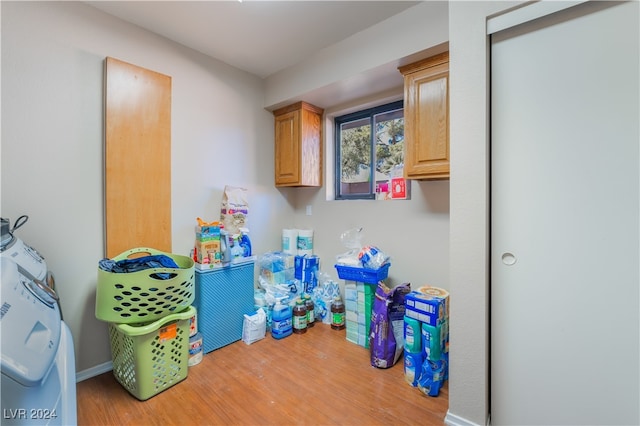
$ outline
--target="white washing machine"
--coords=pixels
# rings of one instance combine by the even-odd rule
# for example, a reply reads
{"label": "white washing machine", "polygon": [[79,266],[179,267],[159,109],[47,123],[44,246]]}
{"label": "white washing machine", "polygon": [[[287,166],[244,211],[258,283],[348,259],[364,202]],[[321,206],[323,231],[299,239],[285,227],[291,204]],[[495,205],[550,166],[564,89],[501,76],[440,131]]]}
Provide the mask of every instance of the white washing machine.
{"label": "white washing machine", "polygon": [[48,270],[43,258],[37,251],[14,236],[12,232],[27,221],[24,215],[17,222],[13,229],[9,230],[9,221],[2,218],[2,238],[0,242],[1,277],[0,306],[0,342],[1,362],[0,425],[77,425],[75,362],[73,339],[69,329],[62,319],[52,274]]}

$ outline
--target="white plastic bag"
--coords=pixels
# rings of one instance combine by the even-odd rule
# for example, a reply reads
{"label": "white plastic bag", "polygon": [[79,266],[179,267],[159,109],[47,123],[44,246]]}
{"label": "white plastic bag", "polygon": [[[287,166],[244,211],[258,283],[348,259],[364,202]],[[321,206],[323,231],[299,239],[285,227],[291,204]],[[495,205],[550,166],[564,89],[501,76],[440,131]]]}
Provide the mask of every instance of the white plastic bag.
{"label": "white plastic bag", "polygon": [[242,340],[248,345],[264,338],[266,333],[266,314],[263,309],[258,309],[255,314],[251,315],[244,314]]}
{"label": "white plastic bag", "polygon": [[344,246],[348,248],[348,251],[337,256],[336,257],[336,263],[341,265],[354,266],[361,266],[361,264],[358,255],[362,247],[363,229],[362,227],[358,228],[353,228],[346,231],[341,234],[340,239]]}

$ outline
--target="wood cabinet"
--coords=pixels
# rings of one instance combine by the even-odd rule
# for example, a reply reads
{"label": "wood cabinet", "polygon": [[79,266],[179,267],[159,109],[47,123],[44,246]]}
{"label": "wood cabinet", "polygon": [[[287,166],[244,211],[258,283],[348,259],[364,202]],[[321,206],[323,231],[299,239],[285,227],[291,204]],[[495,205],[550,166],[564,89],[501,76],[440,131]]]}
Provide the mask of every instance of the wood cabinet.
{"label": "wood cabinet", "polygon": [[322,186],[322,120],[323,109],[305,102],[300,102],[274,111],[275,121],[275,183],[276,187],[291,186]]}
{"label": "wood cabinet", "polygon": [[449,53],[446,52],[426,59],[397,68],[404,76],[405,153],[404,175],[405,179],[449,179],[449,171]]}

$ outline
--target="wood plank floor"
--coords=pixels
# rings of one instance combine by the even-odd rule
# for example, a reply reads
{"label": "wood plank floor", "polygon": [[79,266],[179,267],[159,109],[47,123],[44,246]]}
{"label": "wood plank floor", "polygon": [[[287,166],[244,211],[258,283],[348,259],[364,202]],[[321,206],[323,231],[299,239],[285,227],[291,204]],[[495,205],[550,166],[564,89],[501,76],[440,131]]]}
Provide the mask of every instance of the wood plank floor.
{"label": "wood plank floor", "polygon": [[329,325],[319,323],[302,335],[293,335],[280,340],[273,339],[270,335],[250,345],[239,341],[205,355],[202,362],[189,368],[187,379],[144,401],[139,401],[124,389],[110,371],[77,384],[78,425],[339,425],[443,425],[448,405],[448,383],[444,386],[438,397],[428,397],[405,382],[403,374],[402,357],[391,369],[377,369],[370,365],[369,350],[347,341],[344,331],[332,330]]}

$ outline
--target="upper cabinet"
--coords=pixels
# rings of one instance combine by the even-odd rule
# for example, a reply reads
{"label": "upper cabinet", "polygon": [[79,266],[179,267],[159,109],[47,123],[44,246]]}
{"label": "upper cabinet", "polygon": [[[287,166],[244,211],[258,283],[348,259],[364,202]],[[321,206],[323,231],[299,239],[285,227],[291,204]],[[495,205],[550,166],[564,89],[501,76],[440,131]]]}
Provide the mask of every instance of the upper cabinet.
{"label": "upper cabinet", "polygon": [[404,175],[405,179],[449,179],[449,53],[447,52],[398,68],[404,77],[405,156]]}
{"label": "upper cabinet", "polygon": [[304,102],[299,102],[294,104],[274,111],[275,121],[275,186],[322,186],[322,120],[323,109]]}

